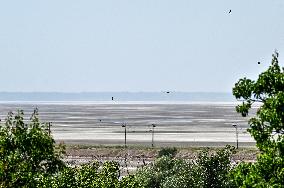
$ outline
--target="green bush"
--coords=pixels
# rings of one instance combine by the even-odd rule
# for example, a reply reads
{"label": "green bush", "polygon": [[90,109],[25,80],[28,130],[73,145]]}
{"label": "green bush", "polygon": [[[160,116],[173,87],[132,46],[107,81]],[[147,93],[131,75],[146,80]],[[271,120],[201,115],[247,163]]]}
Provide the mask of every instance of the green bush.
{"label": "green bush", "polygon": [[236,168],[231,171],[230,178],[233,184],[238,187],[253,187],[251,186],[258,187],[284,187],[284,158],[279,156],[276,151],[272,148],[271,150],[261,154],[257,157],[257,161],[254,163],[247,163],[241,162]]}
{"label": "green bush", "polygon": [[141,186],[147,188],[175,188],[198,187],[230,187],[229,174],[231,168],[230,157],[234,150],[234,147],[228,146],[226,148],[218,150],[216,153],[209,153],[208,150],[204,150],[198,157],[197,161],[188,161],[180,159],[174,159],[168,156],[163,156],[159,158],[151,165],[138,170],[135,176],[135,180],[140,183]]}
{"label": "green bush", "polygon": [[0,187],[36,187],[37,176],[46,176],[57,172],[63,168],[64,164],[60,159],[65,151],[63,147],[56,151],[53,138],[45,131],[46,124],[40,122],[38,116],[38,111],[35,110],[29,122],[25,123],[23,116],[24,115],[23,111],[19,111],[16,114],[9,112],[4,124],[1,124],[0,129]]}
{"label": "green bush", "polygon": [[208,149],[206,149],[202,152],[200,153],[198,157],[197,164],[199,171],[198,176],[199,174],[202,178],[202,187],[231,187],[229,179],[229,174],[232,167],[230,159],[231,155],[235,152],[235,148],[232,146],[227,146],[223,149],[221,149],[217,150],[216,154],[210,154]]}
{"label": "green bush", "polygon": [[167,156],[171,158],[175,157],[175,156],[177,153],[177,148],[173,147],[165,147],[167,148],[162,148],[158,153],[158,158],[163,156]]}
{"label": "green bush", "polygon": [[38,187],[62,188],[68,187],[73,188],[135,188],[139,187],[139,183],[134,180],[134,176],[131,175],[124,177],[119,181],[119,167],[118,163],[110,161],[106,161],[100,168],[98,162],[93,162],[89,164],[85,164],[81,166],[73,167],[67,167],[59,172],[58,174],[52,176],[46,177],[41,177],[38,182]]}

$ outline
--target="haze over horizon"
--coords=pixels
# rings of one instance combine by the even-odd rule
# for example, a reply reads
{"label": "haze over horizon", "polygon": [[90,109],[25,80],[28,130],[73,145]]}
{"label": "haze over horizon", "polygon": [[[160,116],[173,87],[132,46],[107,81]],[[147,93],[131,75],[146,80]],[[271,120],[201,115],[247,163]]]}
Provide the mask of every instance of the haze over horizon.
{"label": "haze over horizon", "polygon": [[68,101],[72,102],[79,101],[96,101],[98,102],[103,101],[107,103],[112,103],[114,104],[122,102],[145,101],[151,102],[158,103],[162,101],[171,103],[172,102],[176,103],[177,102],[234,102],[236,101],[232,94],[230,93],[190,92],[82,92],[72,93],[50,92],[0,92],[0,102],[3,103],[9,102],[34,101]]}
{"label": "haze over horizon", "polygon": [[67,0],[57,1],[53,0],[47,1],[28,0],[24,1],[4,1],[0,3],[0,68],[1,92],[104,92],[108,91],[117,92],[150,92],[170,91],[193,92],[223,92],[230,93],[235,82],[240,78],[245,76],[254,79],[259,73],[267,68],[271,61],[271,55],[276,48],[280,54],[280,63],[283,67],[284,47],[284,0],[235,1],[231,0],[204,1],[192,1],[182,0],[178,1],[162,0],[153,1],[147,0],[143,1],[129,0],[83,1]]}

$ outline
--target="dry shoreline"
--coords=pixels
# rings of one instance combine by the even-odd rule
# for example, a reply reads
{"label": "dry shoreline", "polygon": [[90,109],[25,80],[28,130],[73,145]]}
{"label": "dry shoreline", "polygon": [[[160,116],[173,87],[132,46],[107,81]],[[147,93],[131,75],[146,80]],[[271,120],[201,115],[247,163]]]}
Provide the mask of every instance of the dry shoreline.
{"label": "dry shoreline", "polygon": [[[125,148],[121,146],[117,146],[111,145],[112,146],[98,145],[72,145],[68,144],[66,147],[66,154],[65,161],[71,164],[79,164],[86,163],[90,162],[94,160],[101,162],[108,160],[113,160],[119,162],[122,166],[127,159],[128,165],[134,167],[139,167],[139,165],[147,164],[151,162],[156,158],[161,147],[156,147],[154,148],[142,146],[132,145]],[[238,162],[242,161],[251,162],[255,161],[257,156],[260,153],[256,147],[240,147],[232,157],[232,161]],[[187,160],[192,160],[196,159],[198,155],[205,147],[179,147],[176,157]],[[209,150],[211,152],[215,152],[219,147],[210,147]]]}
{"label": "dry shoreline", "polygon": [[[224,147],[228,145],[236,146],[236,142],[218,142],[202,141],[204,142],[197,141],[193,142],[187,141],[188,142],[174,141],[169,141],[163,140],[165,141],[155,141],[154,144],[155,147],[167,147],[190,148],[195,147],[193,148],[200,147]],[[124,141],[123,139],[117,140],[116,139],[112,140],[108,139],[93,140],[83,139],[66,139],[62,140],[57,139],[56,142],[58,143],[62,142],[68,145],[89,146],[95,145],[96,146],[100,146],[104,147],[111,146],[117,147],[124,146]],[[151,147],[152,143],[151,141],[141,141],[127,140],[127,145],[131,146],[146,147]],[[255,146],[255,142],[239,142],[239,147],[248,148],[254,148]]]}

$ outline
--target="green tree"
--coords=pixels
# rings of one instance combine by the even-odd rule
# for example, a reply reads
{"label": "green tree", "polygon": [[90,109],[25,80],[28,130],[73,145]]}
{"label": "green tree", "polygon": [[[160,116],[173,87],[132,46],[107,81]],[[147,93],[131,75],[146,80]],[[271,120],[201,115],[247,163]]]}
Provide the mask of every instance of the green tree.
{"label": "green tree", "polygon": [[256,164],[240,164],[232,173],[232,179],[240,188],[241,186],[248,187],[254,186],[263,187],[283,187],[284,185],[284,69],[279,66],[279,55],[276,51],[272,56],[272,62],[269,68],[258,76],[256,81],[245,78],[240,79],[235,85],[233,89],[233,93],[236,99],[244,101],[236,107],[237,112],[243,116],[247,116],[252,106],[256,102],[260,104],[255,117],[250,118],[249,123],[250,127],[248,131],[256,141],[257,146],[262,153],[258,156]]}
{"label": "green tree", "polygon": [[163,156],[155,160],[153,164],[142,168],[137,171],[135,175],[135,180],[140,183],[141,187],[146,188],[152,188],[169,187],[176,188],[179,184],[179,187],[187,187],[187,186],[186,182],[180,182],[177,184],[179,180],[184,179],[182,180],[187,181],[190,179],[192,167],[191,163],[184,160],[176,159],[174,159],[169,156]]}
{"label": "green tree", "polygon": [[175,159],[168,156],[163,156],[159,158],[155,161],[153,165],[149,166],[139,169],[135,176],[136,181],[139,182],[141,187],[146,188],[181,188],[194,187],[198,188],[205,187],[230,187],[229,174],[231,167],[230,159],[231,155],[234,150],[234,147],[227,146],[226,148],[220,149],[215,153],[210,153],[208,149],[207,149],[200,153],[196,161],[188,161],[181,159]]}
{"label": "green tree", "polygon": [[229,173],[232,167],[231,162],[231,155],[235,152],[235,148],[232,146],[227,146],[223,149],[216,150],[216,154],[210,154],[208,148],[204,150],[204,151],[200,153],[197,161],[197,165],[199,170],[199,173],[202,178],[201,184],[203,188],[209,187],[207,188],[212,188],[217,187],[215,188],[228,187],[232,187],[229,183]]}
{"label": "green tree", "polygon": [[279,67],[278,57],[279,55],[276,51],[272,56],[272,61],[271,65],[267,70],[260,74],[257,80],[255,81],[245,78],[239,80],[235,85],[233,89],[233,95],[238,99],[243,101],[242,105],[237,105],[236,110],[244,116],[248,115],[249,111],[251,108],[252,104],[256,102],[261,103],[261,105],[257,111],[256,117],[251,118],[249,121],[250,127],[248,130],[257,142],[257,146],[262,150],[265,150],[269,148],[269,146],[277,146],[282,155],[284,151],[284,144],[283,140],[284,130],[284,75],[283,68]]}
{"label": "green tree", "polygon": [[24,115],[23,111],[19,111],[16,114],[9,112],[7,117],[5,123],[0,125],[0,187],[36,187],[37,178],[40,174],[46,176],[54,173],[64,167],[64,163],[60,159],[64,152],[64,148],[62,146],[57,150],[55,146],[55,142],[51,136],[45,131],[47,125],[39,121],[37,108],[36,109],[27,124],[24,119]]}

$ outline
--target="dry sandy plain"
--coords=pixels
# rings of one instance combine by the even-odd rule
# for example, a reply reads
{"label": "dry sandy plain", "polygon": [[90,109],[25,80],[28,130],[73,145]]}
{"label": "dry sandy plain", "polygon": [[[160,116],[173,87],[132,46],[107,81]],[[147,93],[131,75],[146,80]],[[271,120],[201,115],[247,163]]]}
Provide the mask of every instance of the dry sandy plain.
{"label": "dry sandy plain", "polygon": [[235,112],[236,103],[166,103],[152,102],[147,104],[142,102],[126,102],[122,103],[114,102],[23,102],[19,103],[15,102],[2,102],[0,105],[0,111],[1,119],[5,119],[8,111],[15,111],[18,109],[23,109],[27,120],[35,107],[39,108],[40,120],[47,122],[52,122],[51,132],[57,142],[63,141],[67,144],[116,145],[124,145],[124,129],[121,125],[125,123],[127,127],[127,145],[138,145],[151,146],[152,140],[152,124],[156,125],[154,132],[154,146],[179,146],[184,147],[217,146],[223,146],[227,144],[236,145],[236,129],[231,125],[238,124],[238,137],[240,146],[254,146],[255,143],[246,130],[248,127],[247,118],[244,118]]}

